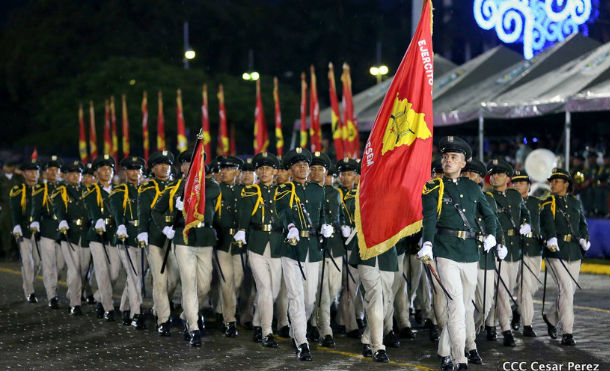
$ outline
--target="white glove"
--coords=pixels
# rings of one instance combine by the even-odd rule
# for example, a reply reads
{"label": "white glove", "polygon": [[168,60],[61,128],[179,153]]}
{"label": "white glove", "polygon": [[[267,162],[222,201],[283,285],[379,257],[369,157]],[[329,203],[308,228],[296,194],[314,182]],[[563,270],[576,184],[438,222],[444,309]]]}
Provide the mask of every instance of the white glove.
{"label": "white glove", "polygon": [[30,230],[37,232],[40,232],[40,225],[38,221],[34,221],[30,223]]}
{"label": "white glove", "polygon": [[170,226],[165,226],[162,231],[162,232],[169,240],[173,239],[175,234],[175,230]]}
{"label": "white glove", "polygon": [[327,224],[323,224],[321,227],[321,234],[326,238],[330,238],[332,235],[334,231],[334,229],[332,226],[332,225]]}
{"label": "white glove", "polygon": [[98,231],[102,230],[100,231],[106,232],[106,226],[104,220],[100,218],[96,222],[94,230]]}
{"label": "white glove", "polygon": [[586,239],[581,238],[580,240],[579,238],[579,243],[582,248],[584,251],[588,251],[591,245],[590,241],[584,240]]}
{"label": "white glove", "polygon": [[497,242],[494,236],[490,234],[486,236],[483,242],[484,246],[484,250],[487,252],[497,244]]}
{"label": "white glove", "polygon": [[238,230],[233,237],[236,242],[240,242],[244,244],[244,245],[247,244],[246,239],[245,231],[241,230]]}
{"label": "white glove", "polygon": [[499,244],[497,246],[497,255],[500,260],[504,260],[508,253],[508,249],[503,245]]}
{"label": "white glove", "polygon": [[183,211],[184,205],[183,201],[182,201],[181,197],[178,197],[175,202],[175,206],[177,210],[182,211]]}
{"label": "white glove", "polygon": [[20,225],[15,225],[15,227],[13,229],[13,235],[18,236],[22,236],[23,234]]}
{"label": "white glove", "polygon": [[426,241],[418,252],[418,258],[421,260],[426,264],[433,260],[432,245],[431,241]]}
{"label": "white glove", "polygon": [[148,233],[146,232],[142,232],[137,235],[137,239],[139,243],[142,242],[146,245],[148,245]]}
{"label": "white glove", "polygon": [[117,227],[117,231],[116,234],[120,239],[124,239],[128,237],[127,231],[125,226],[126,225],[122,224]]}
{"label": "white glove", "polygon": [[547,248],[552,252],[556,252],[560,250],[559,249],[558,242],[556,237],[553,237],[549,239],[546,244]]}
{"label": "white glove", "polygon": [[287,239],[295,239],[298,241],[300,240],[299,233],[299,231],[293,224],[291,228],[290,226],[287,235]]}
{"label": "white glove", "polygon": [[58,229],[59,231],[68,230],[70,229],[69,225],[66,220],[61,220],[58,226]]}
{"label": "white glove", "polygon": [[531,225],[526,223],[526,224],[521,225],[519,232],[520,234],[525,236],[526,235],[530,233],[531,233]]}
{"label": "white glove", "polygon": [[351,227],[346,225],[342,225],[344,226],[341,226],[341,231],[342,235],[344,238],[348,238],[351,233]]}

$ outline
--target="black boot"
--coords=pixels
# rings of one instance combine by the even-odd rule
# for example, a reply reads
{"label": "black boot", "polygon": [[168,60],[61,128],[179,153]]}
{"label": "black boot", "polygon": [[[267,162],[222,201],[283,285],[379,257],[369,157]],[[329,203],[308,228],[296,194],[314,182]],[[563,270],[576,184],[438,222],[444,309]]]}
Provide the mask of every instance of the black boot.
{"label": "black boot", "polygon": [[571,346],[575,345],[575,342],[573,338],[572,334],[563,334],[562,336],[561,345],[564,345]]}
{"label": "black boot", "polygon": [[145,328],[144,322],[144,318],[142,314],[135,314],[131,322],[131,326],[135,328],[136,329],[140,330]]}
{"label": "black boot", "polygon": [[226,329],[223,316],[219,313],[216,313],[216,323],[217,327],[220,331],[224,333]]}
{"label": "black boot", "polygon": [[523,336],[526,337],[535,337],[537,336],[532,327],[533,326],[524,326],[523,331]]}
{"label": "black boot", "polygon": [[496,326],[485,326],[485,328],[487,335],[486,337],[488,341],[495,341],[497,338]]}
{"label": "black boot", "polygon": [[165,322],[159,325],[158,324],[157,331],[160,337],[167,337],[171,336],[171,330],[170,332],[171,326],[169,320]]}
{"label": "black boot", "polygon": [[413,339],[415,338],[415,334],[413,332],[410,327],[406,327],[400,330],[400,334],[399,336],[400,338]]}
{"label": "black boot", "polygon": [[446,371],[452,371],[454,370],[454,366],[453,364],[450,356],[446,356],[441,358],[441,370]]}
{"label": "black boot", "polygon": [[414,318],[417,324],[422,324],[423,320],[423,315],[421,310],[415,310]]}
{"label": "black boot", "polygon": [[128,326],[131,324],[130,311],[122,311],[121,314],[122,325],[127,326]]}
{"label": "black boot", "polygon": [[308,322],[307,327],[307,331],[306,335],[307,339],[311,342],[319,342],[320,340],[320,336],[318,328],[315,326],[311,326]]}
{"label": "black boot", "polygon": [[322,339],[321,344],[321,346],[329,348],[335,348],[335,343],[332,335],[327,335]]}
{"label": "black boot", "polygon": [[244,323],[242,323],[242,326],[247,330],[252,330],[254,326],[253,325],[252,321],[248,321]]}
{"label": "black boot", "polygon": [[507,330],[502,332],[503,338],[503,345],[505,346],[514,347],[515,345],[515,343],[513,335],[511,330]]}
{"label": "black boot", "polygon": [[459,363],[457,369],[458,370],[467,370],[468,368],[468,364],[466,363]]}
{"label": "black boot", "polygon": [[199,330],[195,330],[190,333],[190,338],[189,343],[191,347],[200,347],[201,345],[201,336]]}
{"label": "black boot", "polygon": [[236,322],[233,321],[233,322],[226,323],[225,328],[226,326],[225,335],[226,337],[230,337],[233,338],[237,337],[238,333],[238,331],[236,327]]}
{"label": "black boot", "polygon": [[312,359],[309,347],[307,343],[302,343],[304,344],[299,345],[297,349],[297,358],[301,361],[311,361]]}
{"label": "black boot", "polygon": [[260,327],[257,326],[253,327],[253,340],[255,343],[259,343],[263,341],[262,328]]}
{"label": "black boot", "polygon": [[473,349],[469,351],[468,351],[466,355],[469,363],[481,365],[483,363],[482,359],[479,354],[477,350],[478,349]]}
{"label": "black boot", "polygon": [[365,326],[363,319],[359,318],[357,320],[356,318],[357,325],[359,330],[363,331]]}
{"label": "black boot", "polygon": [[35,294],[33,293],[32,293],[28,296],[27,301],[30,303],[37,303],[38,301],[38,299],[37,299]]}
{"label": "black boot", "polygon": [[114,320],[114,310],[109,311],[105,312],[103,317],[106,322],[113,322]]}
{"label": "black boot", "polygon": [[197,323],[201,338],[207,335],[205,319],[203,312],[204,311],[200,311],[199,310]]}
{"label": "black boot", "polygon": [[547,326],[547,330],[548,334],[552,339],[556,339],[557,337],[557,330],[556,326],[552,325],[545,314],[543,314],[543,319]]}
{"label": "black boot", "polygon": [[90,295],[86,297],[86,302],[88,305],[92,305],[96,303],[95,302],[93,295]]}
{"label": "black boot", "polygon": [[518,331],[520,327],[520,315],[518,311],[513,309],[512,314],[511,327],[514,331]]}
{"label": "black boot", "polygon": [[369,344],[363,344],[363,348],[362,353],[363,357],[372,357],[373,355],[372,350]]}
{"label": "black boot", "polygon": [[185,320],[184,322],[183,339],[188,342],[189,340],[190,342],[190,334],[188,324]]}
{"label": "black boot", "polygon": [[277,348],[278,346],[277,342],[276,342],[274,337],[272,333],[269,333],[271,334],[267,334],[263,339],[262,337],[261,343],[264,347],[273,348]]}
{"label": "black boot", "polygon": [[96,316],[98,319],[103,319],[104,313],[104,309],[101,303],[100,302],[96,302],[95,306],[95,310]]}
{"label": "black boot", "polygon": [[289,338],[290,336],[290,331],[289,326],[284,326],[278,330],[278,336],[286,338]]}
{"label": "black boot", "polygon": [[81,307],[79,306],[74,306],[70,308],[70,315],[73,316],[78,316],[82,315]]}
{"label": "black boot", "polygon": [[353,338],[358,339],[360,338],[362,334],[362,330],[358,329],[354,329],[346,333],[346,336]]}
{"label": "black boot", "polygon": [[57,309],[59,308],[58,303],[58,297],[54,297],[50,299],[48,303],[49,308],[53,309]]}
{"label": "black boot", "polygon": [[385,350],[380,349],[375,352],[373,356],[373,361],[378,362],[384,363],[388,363],[389,362],[389,358]]}
{"label": "black boot", "polygon": [[398,348],[400,346],[400,342],[397,336],[395,334],[392,330],[389,332],[384,336],[383,343],[386,347]]}

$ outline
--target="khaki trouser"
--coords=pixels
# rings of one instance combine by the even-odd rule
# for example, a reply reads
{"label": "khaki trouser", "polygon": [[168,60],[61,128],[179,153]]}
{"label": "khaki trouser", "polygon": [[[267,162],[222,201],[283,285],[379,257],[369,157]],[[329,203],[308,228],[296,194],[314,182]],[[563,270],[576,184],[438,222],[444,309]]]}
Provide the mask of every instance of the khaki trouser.
{"label": "khaki trouser", "polygon": [[221,306],[224,322],[235,322],[235,317],[237,305],[237,295],[243,279],[243,270],[241,258],[239,254],[233,255],[230,253],[218,250],[217,252],[218,260],[224,279],[220,278],[221,302]]}
{"label": "khaki trouser", "polygon": [[[421,291],[420,286],[420,282],[421,280],[423,267],[421,261],[418,259],[416,254],[406,254],[403,263],[403,270],[404,274],[408,280],[408,283],[406,289],[406,306],[405,310],[408,316],[411,306],[413,306],[416,293]],[[432,314],[430,295],[429,290],[427,293],[427,301],[430,307],[429,312],[431,317],[435,317]],[[405,323],[405,327],[412,327],[407,315],[407,322]]]}
{"label": "khaki trouser", "polygon": [[58,272],[63,268],[64,264],[63,254],[62,253],[60,244],[51,239],[42,236],[39,243],[41,258],[43,278],[47,299],[49,300],[57,296]]}
{"label": "khaki trouser", "polygon": [[524,262],[534,273],[530,272],[528,268],[524,266],[522,271],[520,271],[517,280],[517,284],[520,285],[521,278],[521,274],[523,274],[523,290],[518,290],[518,299],[521,317],[524,326],[531,326],[534,314],[533,297],[538,289],[538,282],[536,278],[540,276],[542,256],[532,256],[524,255]]}
{"label": "khaki trouser", "polygon": [[[554,258],[548,258],[547,261],[550,268],[550,272],[554,279],[558,287],[558,293],[555,301],[546,314],[550,323],[556,326],[561,323],[564,334],[572,334],[574,321],[573,300],[574,294],[576,289],[576,285],[566,270],[558,259]],[[565,265],[574,279],[578,281],[580,269],[581,260],[568,261],[564,260]]]}
{"label": "khaki trouser", "polygon": [[392,296],[391,300],[392,304],[386,314],[384,321],[384,333],[386,334],[393,330],[393,319],[395,316],[400,330],[410,326],[407,299],[407,284],[404,277],[404,266],[405,254],[398,255],[398,271],[394,273],[394,278],[392,288]]}
{"label": "khaki trouser", "polygon": [[[478,268],[477,283],[474,300],[476,305],[480,312],[474,312],[474,328],[475,336],[485,324],[487,319],[493,311],[492,308],[493,306],[495,286],[495,271],[491,269],[486,270]],[[485,307],[483,311],[483,309],[484,294],[485,296]],[[485,275],[486,279],[486,284],[485,281]],[[484,285],[485,287],[485,293],[484,290]]]}
{"label": "khaki trouser", "polygon": [[[322,337],[329,335],[333,335],[332,330],[330,326],[331,320],[330,310],[332,303],[336,301],[340,291],[342,282],[341,277],[342,277],[343,257],[341,256],[334,258],[329,256],[324,259],[324,276],[321,285],[321,294],[319,291],[315,297],[314,314],[311,319],[312,326],[317,326]],[[320,277],[322,273],[322,268],[320,268]],[[335,264],[332,263],[331,259],[334,260]],[[340,270],[337,270],[335,263]]]}
{"label": "khaki trouser", "polygon": [[278,331],[281,328],[289,325],[288,320],[288,300],[285,282],[284,275],[282,274],[279,293],[275,302],[275,311],[277,322],[277,326]]}
{"label": "khaki trouser", "polygon": [[[478,262],[466,263],[458,262],[440,257],[436,259],[437,273],[442,283],[453,300],[446,300],[447,316],[446,324],[443,328],[439,342],[439,350],[438,354],[442,357],[451,355],[454,363],[467,363],[465,352],[467,333],[466,324],[467,318],[472,318],[474,310],[472,303],[477,282]],[[447,339],[450,344],[450,354],[447,353],[445,348]]]}
{"label": "khaki trouser", "polygon": [[[434,290],[432,287],[439,288],[434,278],[430,282],[430,278],[427,274],[423,265],[420,260],[420,266],[415,268],[413,273],[415,277],[419,276],[419,283],[416,289],[416,294],[414,302],[415,308],[421,310],[423,318],[431,320],[433,324],[437,324],[442,327],[444,318],[439,318],[439,314],[445,314],[445,309],[444,302],[445,298],[444,294]],[[441,300],[440,301],[438,306],[433,302]],[[433,262],[432,266],[436,266]]]}
{"label": "khaki trouser", "polygon": [[392,286],[394,278],[394,272],[380,271],[377,262],[375,267],[364,265],[358,265],[359,275],[364,291],[365,312],[367,319],[367,325],[364,330],[361,340],[362,344],[370,344],[371,348],[374,354],[377,350],[386,350],[383,344],[384,318],[386,313],[391,309],[393,293],[392,292]]}
{"label": "khaki trouser", "polygon": [[70,305],[72,307],[81,305],[83,278],[87,271],[91,260],[91,254],[88,248],[83,248],[76,244],[69,245],[66,241],[61,241],[61,247],[67,269],[67,281],[68,287],[67,294]]}
{"label": "khaki trouser", "polygon": [[[512,301],[509,296],[509,294],[502,283],[501,281],[498,286],[498,290],[496,316],[502,332],[510,330],[510,321],[512,317],[512,310],[511,305]],[[517,279],[521,261],[503,261],[500,268],[500,276],[506,285],[511,295],[514,295],[516,286],[518,287]]]}
{"label": "khaki trouser", "polygon": [[[358,269],[346,264],[347,269],[343,269],[342,280],[342,288],[337,319],[338,324],[346,326],[346,333],[358,329],[357,319],[363,319],[364,315],[364,309],[362,293],[360,289],[360,279]],[[347,260],[349,261],[352,251],[348,249],[347,254]],[[348,272],[352,275],[350,276],[347,272]]]}
{"label": "khaki trouser", "polygon": [[212,255],[213,251],[212,247],[196,247],[181,245],[175,245],[175,256],[178,265],[182,290],[182,305],[185,317],[187,321],[189,331],[193,331],[198,330],[198,313],[201,306],[200,302],[209,293],[213,270],[212,261]]}
{"label": "khaki trouser", "polygon": [[149,245],[148,250],[148,260],[152,277],[153,289],[153,299],[154,311],[157,317],[157,324],[160,325],[168,321],[170,314],[170,306],[169,301],[175,290],[179,281],[179,272],[175,254],[169,252],[164,274],[160,273],[165,253],[164,249],[155,245]]}
{"label": "khaki trouser", "polygon": [[26,300],[29,295],[34,293],[35,267],[39,264],[40,260],[37,252],[31,239],[24,238],[18,243],[19,247],[21,263],[22,281],[22,286]]}
{"label": "khaki trouser", "polygon": [[284,280],[286,287],[288,302],[288,310],[290,326],[290,335],[295,341],[298,346],[307,342],[306,336],[307,322],[313,311],[319,275],[320,262],[311,263],[307,254],[305,262],[301,263],[305,277],[304,281],[297,261],[291,258],[286,257],[282,257],[282,267]]}
{"label": "khaki trouser", "polygon": [[140,313],[142,301],[141,284],[142,280],[141,263],[140,265],[141,259],[142,249],[126,245],[129,252],[129,258],[123,245],[118,245],[118,251],[119,257],[126,275],[126,284],[122,296],[120,310],[125,311],[130,310],[132,316]]}
{"label": "khaki trouser", "polygon": [[273,333],[272,328],[273,312],[274,302],[278,296],[280,289],[282,273],[282,262],[281,258],[271,258],[270,251],[271,248],[268,242],[262,255],[248,251],[249,264],[251,268],[256,287],[256,307],[253,321],[253,325],[261,327],[263,336]]}
{"label": "khaki trouser", "polygon": [[89,242],[93,262],[100,300],[106,312],[114,310],[113,297],[113,287],[119,277],[121,262],[116,247],[109,244],[104,244],[97,242]]}

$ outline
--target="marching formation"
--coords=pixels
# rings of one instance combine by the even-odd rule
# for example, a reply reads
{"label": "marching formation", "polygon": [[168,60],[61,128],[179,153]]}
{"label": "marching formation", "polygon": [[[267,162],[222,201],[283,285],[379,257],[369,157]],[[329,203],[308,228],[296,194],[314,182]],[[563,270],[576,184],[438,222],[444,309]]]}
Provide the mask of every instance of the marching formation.
{"label": "marching formation", "polygon": [[[515,346],[514,332],[522,329],[523,337],[537,337],[532,324],[534,313],[532,296],[546,283],[549,272],[559,289],[555,302],[542,308],[548,334],[554,340],[562,328],[561,345],[573,345],[573,298],[583,252],[591,246],[580,202],[569,194],[573,179],[567,171],[555,168],[549,179],[552,194],[543,200],[528,195],[531,183],[527,174],[498,159],[486,165],[473,158],[470,146],[459,137],[444,137],[440,142],[441,161],[433,164],[431,177],[422,190],[423,226],[419,233],[406,237],[384,253],[365,260],[359,255],[356,216],[360,162],[346,158],[334,163],[327,154],[296,147],[281,158],[265,151],[245,160],[232,156],[217,156],[205,170],[205,206],[201,220],[193,226],[186,222],[185,185],[194,150],[188,149],[175,157],[169,150],[152,153],[147,163],[139,157],[127,157],[117,164],[111,155],[102,155],[86,165],[78,161],[64,163],[56,155],[42,165],[33,159],[22,166],[24,180],[10,190],[12,233],[19,247],[25,299],[32,304],[38,301],[34,288],[36,269],[41,266],[46,299],[51,310],[61,308],[58,289],[58,273],[66,266],[69,315],[81,316],[84,303],[94,305],[98,319],[145,329],[143,299],[146,295],[146,276],[152,278],[152,311],[158,336],[169,337],[178,323],[182,323],[184,340],[193,347],[200,347],[209,320],[203,314],[213,310],[226,338],[239,337],[241,328],[252,330],[253,340],[267,348],[277,348],[276,335],[291,338],[298,360],[312,360],[311,343],[334,348],[336,332],[362,340],[362,355],[382,363],[390,361],[385,347],[400,347],[400,339],[415,339],[410,315],[424,322],[430,339],[437,342],[442,370],[464,369],[483,362],[476,345],[477,334],[484,332],[488,341],[496,341],[498,324],[504,346]],[[112,299],[121,270],[125,271],[126,280],[119,304]],[[483,179],[489,174],[493,190],[481,189]],[[181,303],[175,302],[179,286]],[[378,220],[380,229],[388,221]]]}

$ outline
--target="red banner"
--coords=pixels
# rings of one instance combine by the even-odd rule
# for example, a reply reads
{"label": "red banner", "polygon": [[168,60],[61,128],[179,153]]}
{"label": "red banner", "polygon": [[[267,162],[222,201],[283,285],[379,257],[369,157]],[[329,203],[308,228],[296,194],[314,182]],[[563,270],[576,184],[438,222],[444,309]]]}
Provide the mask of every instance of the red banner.
{"label": "red banner", "polygon": [[358,158],[360,153],[359,148],[359,134],[356,125],[354,115],[354,109],[352,95],[350,68],[348,64],[344,63],[343,68],[342,81],[343,95],[344,131],[343,131],[346,155],[351,158]]}
{"label": "red banner", "polygon": [[90,154],[89,158],[92,162],[98,155],[97,146],[97,138],[95,124],[94,105],[93,101],[90,101],[89,113],[90,117],[89,138],[89,142]]}
{"label": "red banner", "polygon": [[202,90],[202,104],[201,108],[202,114],[202,136],[203,146],[204,150],[207,155],[205,162],[207,164],[211,164],[211,138],[209,124],[208,101],[207,88],[207,84],[204,84]]}
{"label": "red banner", "polygon": [[123,157],[125,158],[129,157],[130,152],[129,141],[129,126],[127,110],[126,99],[126,95],[122,93],[122,145]]}
{"label": "red banner", "polygon": [[429,179],[431,162],[433,123],[432,93],[433,79],[432,18],[431,0],[426,0],[417,29],[402,61],[399,66],[377,115],[362,158],[361,176],[356,203],[356,223],[360,254],[363,259],[371,258],[388,250],[402,238],[415,233],[422,228],[422,202],[421,195],[425,182]]}
{"label": "red banner", "polygon": [[224,93],[223,86],[224,85],[220,84],[218,93],[219,107],[219,127],[218,138],[217,155],[227,155],[229,151],[229,140],[227,126],[227,119],[225,106],[224,101]]}
{"label": "red banner", "polygon": [[301,116],[300,139],[300,148],[306,148],[307,144],[307,130],[306,119],[307,91],[306,74],[302,72],[301,77],[301,97],[300,112]]}
{"label": "red banner", "polygon": [[278,156],[282,156],[283,154],[284,139],[283,138],[282,126],[280,106],[279,95],[278,81],[277,77],[274,77],[274,87],[273,94],[275,109],[275,129],[276,147],[276,151]]}
{"label": "red banner", "polygon": [[82,104],[79,104],[78,112],[79,130],[79,154],[81,162],[84,164],[87,162],[87,146],[85,129],[84,116]]}
{"label": "red banner", "polygon": [[319,111],[319,107],[317,91],[317,86],[314,66],[312,65],[310,68],[310,83],[311,81],[310,90],[310,126],[311,148],[311,152],[321,151],[321,133]]}
{"label": "red banner", "polygon": [[256,82],[256,101],[254,129],[254,155],[263,152],[267,152],[268,145],[269,143],[268,132],[264,115],[262,100],[260,89],[260,78]]}
{"label": "red banner", "polygon": [[109,102],[107,98],[105,101],[105,111],[104,134],[104,154],[112,155],[112,144],[110,128],[110,121]]}
{"label": "red banner", "polygon": [[148,110],[147,97],[147,93],[145,90],[143,93],[143,97],[141,105],[142,117],[142,130],[143,146],[144,158],[146,162],[148,162],[149,154],[149,142],[148,119]]}
{"label": "red banner", "polygon": [[115,103],[114,96],[111,96],[110,103],[110,115],[111,119],[112,139],[112,148],[111,152],[114,159],[118,159],[118,136],[116,122],[116,116]]}
{"label": "red banner", "polygon": [[338,161],[344,158],[343,127],[342,125],[336,89],[333,64],[329,62],[328,80],[329,78],[329,91],[331,110],[331,129],[334,143],[336,158]]}
{"label": "red banner", "polygon": [[[183,231],[184,240],[188,242],[188,234],[190,229],[197,226],[199,223],[204,221],[205,201],[205,172],[204,153],[202,140],[202,135],[200,132],[195,148],[193,159],[188,172],[185,178],[184,193],[184,203],[183,214],[185,222],[185,227]],[[210,224],[212,221],[208,221]]]}
{"label": "red banner", "polygon": [[162,92],[160,90],[158,93],[158,109],[157,132],[157,150],[162,151],[166,149],[165,142],[164,120]]}
{"label": "red banner", "polygon": [[177,99],[176,97],[177,102],[177,150],[179,154],[187,149],[187,142],[185,126],[183,111],[182,100],[181,89],[177,89]]}

